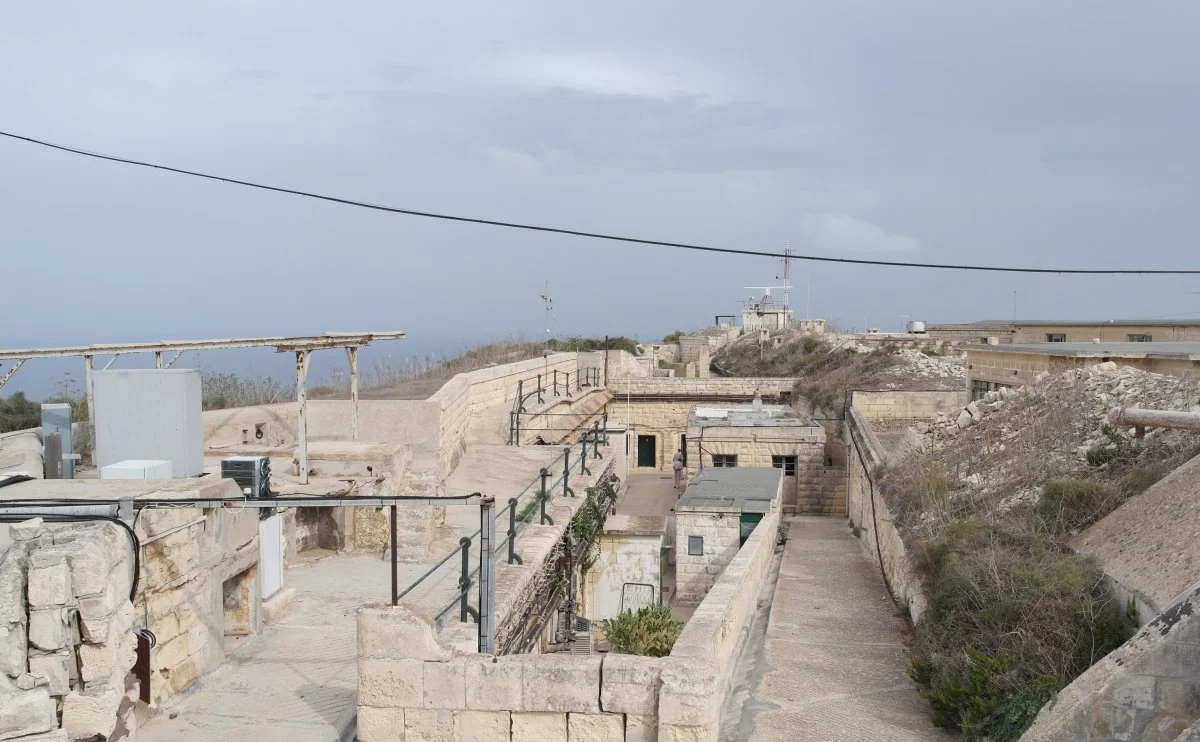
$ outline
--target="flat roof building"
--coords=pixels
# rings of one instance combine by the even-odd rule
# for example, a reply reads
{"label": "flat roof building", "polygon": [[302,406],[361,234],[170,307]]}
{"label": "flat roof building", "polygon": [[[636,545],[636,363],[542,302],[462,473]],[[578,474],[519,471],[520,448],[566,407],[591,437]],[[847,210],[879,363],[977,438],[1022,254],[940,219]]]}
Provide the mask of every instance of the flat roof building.
{"label": "flat roof building", "polygon": [[1015,344],[1051,342],[1090,343],[1096,340],[1103,342],[1183,342],[1200,341],[1200,320],[990,320],[957,324],[931,324],[927,326],[927,335],[933,338],[961,343],[987,344],[992,337],[998,344]]}
{"label": "flat roof building", "polygon": [[1043,343],[1018,343],[1003,345],[967,345],[967,386],[973,400],[979,399],[987,393],[1004,387],[1021,386],[1031,383],[1038,374],[1043,372],[1058,373],[1071,368],[1080,368],[1108,361],[1150,372],[1181,377],[1200,375],[1200,342],[1047,342]]}

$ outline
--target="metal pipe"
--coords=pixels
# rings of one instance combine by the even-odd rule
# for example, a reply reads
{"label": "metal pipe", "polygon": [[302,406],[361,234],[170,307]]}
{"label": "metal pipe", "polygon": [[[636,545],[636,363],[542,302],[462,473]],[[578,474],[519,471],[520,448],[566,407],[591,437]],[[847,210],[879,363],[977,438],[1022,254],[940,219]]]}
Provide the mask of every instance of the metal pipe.
{"label": "metal pipe", "polygon": [[495,536],[494,497],[485,494],[480,501],[481,537],[479,582],[478,653],[493,654],[495,633],[494,616],[494,562]]}
{"label": "metal pipe", "polygon": [[4,386],[24,363],[26,359],[20,358],[15,361],[13,366],[5,373],[3,377],[0,377],[0,389]]}
{"label": "metal pipe", "polygon": [[208,516],[204,515],[197,518],[184,524],[174,527],[150,537],[140,540],[143,547],[149,544],[164,538],[177,532],[184,530],[202,522],[206,521]]}
{"label": "metal pipe", "polygon": [[1115,408],[1108,413],[1107,419],[1110,423],[1121,425],[1130,425],[1140,427],[1156,427],[1195,430],[1200,430],[1200,412],[1165,411],[1134,408]]}
{"label": "metal pipe", "polygon": [[508,548],[508,564],[523,564],[521,557],[517,554],[515,549],[516,529],[516,513],[518,502],[517,498],[510,498],[508,502],[509,506],[509,525],[507,534]]}
{"label": "metal pipe", "polygon": [[568,446],[563,449],[564,454],[563,485],[563,496],[574,496],[574,491],[569,487],[570,465],[570,447]]}
{"label": "metal pipe", "polygon": [[546,482],[549,474],[547,469],[542,468],[539,473],[541,484],[539,495],[540,511],[540,524],[544,526],[547,522],[551,525],[555,524],[552,517],[546,514],[546,504],[549,498],[549,493],[547,489]]}
{"label": "metal pipe", "polygon": [[105,365],[102,370],[108,370],[115,362],[119,358],[119,354],[114,354],[112,358]]}
{"label": "metal pipe", "polygon": [[155,368],[159,369],[163,368],[162,351],[155,351],[154,355],[155,357]]}
{"label": "metal pipe", "polygon": [[357,441],[359,438],[359,409],[358,405],[359,397],[358,360],[358,349],[355,345],[346,348],[349,363],[350,377],[350,395],[352,406],[352,440]]}
{"label": "metal pipe", "polygon": [[393,504],[390,508],[390,518],[391,584],[392,606],[397,605],[399,600],[398,587],[397,535],[397,506]]}
{"label": "metal pipe", "polygon": [[471,582],[469,575],[470,568],[469,561],[470,538],[464,537],[459,540],[462,560],[459,584],[460,594],[460,622],[465,623],[469,615],[473,614],[478,620],[478,613],[473,611],[469,605],[469,589]]}

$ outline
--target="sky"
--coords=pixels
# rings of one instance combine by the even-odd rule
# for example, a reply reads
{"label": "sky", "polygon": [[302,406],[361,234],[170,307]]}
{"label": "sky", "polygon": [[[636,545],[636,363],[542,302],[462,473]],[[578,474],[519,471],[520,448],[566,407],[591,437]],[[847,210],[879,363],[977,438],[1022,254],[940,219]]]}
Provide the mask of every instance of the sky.
{"label": "sky", "polygon": [[[1197,269],[1200,262],[1195,236],[1200,179],[1200,4],[1177,2],[906,0],[561,3],[544,0],[453,4],[295,0],[97,3],[0,3],[0,129],[99,152],[398,207],[717,246],[838,257],[1039,267]],[[0,271],[5,277],[0,347],[366,330],[406,330],[410,338],[379,353],[424,355],[495,337],[543,335],[542,291],[550,283],[553,335],[624,334],[650,340],[736,312],[751,286],[777,284],[778,261],[463,225],[363,210],[93,160],[0,138]],[[1002,318],[1200,317],[1199,278],[1022,276],[796,262],[791,305],[846,328]],[[61,368],[47,363],[20,373],[4,392],[43,384]]]}

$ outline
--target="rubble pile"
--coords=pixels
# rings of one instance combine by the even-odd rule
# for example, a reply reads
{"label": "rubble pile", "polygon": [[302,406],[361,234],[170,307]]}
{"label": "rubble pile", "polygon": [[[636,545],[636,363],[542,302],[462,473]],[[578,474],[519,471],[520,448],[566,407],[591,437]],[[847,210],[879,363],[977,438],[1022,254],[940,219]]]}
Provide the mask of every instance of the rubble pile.
{"label": "rubble pile", "polygon": [[1105,422],[1108,411],[1120,407],[1200,412],[1200,380],[1161,375],[1107,362],[1054,375],[1043,371],[1029,387],[999,389],[951,414],[940,413],[937,420],[917,427],[924,436],[924,449],[942,462],[957,481],[955,496],[994,501],[1000,512],[1019,502],[1036,502],[1042,485],[1048,477],[1083,476],[1104,481],[1115,480],[1135,467],[1179,463],[1200,448],[1200,432],[1174,429],[1149,429],[1138,439],[1133,428],[1115,427]]}
{"label": "rubble pile", "polygon": [[965,385],[965,356],[930,356],[920,351],[908,348],[898,350],[895,354],[901,361],[903,365],[894,369],[892,373],[903,373],[909,376],[915,376],[932,379],[952,379]]}

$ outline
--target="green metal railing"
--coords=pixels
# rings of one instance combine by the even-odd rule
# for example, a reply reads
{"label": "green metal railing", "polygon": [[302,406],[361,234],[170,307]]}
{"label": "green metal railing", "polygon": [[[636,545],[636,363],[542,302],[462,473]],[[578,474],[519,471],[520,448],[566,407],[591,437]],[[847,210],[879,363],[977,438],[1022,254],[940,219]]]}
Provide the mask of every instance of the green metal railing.
{"label": "green metal railing", "polygon": [[[597,422],[585,432],[577,443],[562,448],[561,465],[542,469],[520,493],[508,499],[507,504],[495,514],[498,525],[507,523],[504,538],[497,543],[495,553],[509,564],[522,564],[521,558],[516,552],[516,539],[522,531],[535,521],[542,525],[554,525],[553,517],[545,510],[561,487],[560,497],[575,497],[575,492],[570,486],[570,476],[574,474],[590,474],[587,460],[603,458],[600,447],[609,445],[606,433]],[[452,596],[434,615],[435,623],[441,625],[446,617],[457,607],[460,621],[478,620],[478,612],[470,600],[470,590],[477,582],[479,567],[478,544],[483,527],[461,538],[457,548],[443,556],[398,595],[400,600],[439,573],[435,581],[450,580],[451,574],[446,566],[458,556],[456,589]]]}
{"label": "green metal railing", "polygon": [[521,415],[528,414],[525,404],[536,397],[536,404],[544,404],[548,393],[554,397],[572,398],[576,392],[599,387],[601,382],[601,368],[583,368],[573,373],[554,369],[517,382],[517,390],[512,411],[510,413],[510,430],[508,445],[520,445]]}

